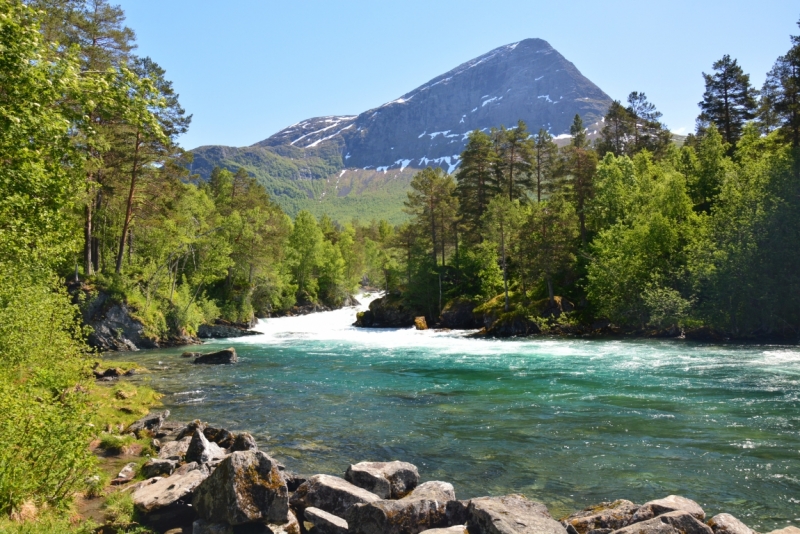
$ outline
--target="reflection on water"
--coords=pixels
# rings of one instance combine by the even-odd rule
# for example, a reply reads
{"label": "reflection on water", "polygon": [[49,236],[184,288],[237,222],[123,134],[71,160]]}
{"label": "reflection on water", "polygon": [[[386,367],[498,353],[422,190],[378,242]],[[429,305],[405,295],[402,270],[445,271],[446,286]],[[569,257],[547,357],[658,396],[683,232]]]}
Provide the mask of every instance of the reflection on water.
{"label": "reflection on water", "polygon": [[800,349],[793,347],[742,345],[702,345],[675,341],[499,340],[467,339],[464,333],[404,330],[368,330],[352,328],[355,308],[298,317],[262,320],[256,328],[262,335],[209,343],[208,350],[235,345],[241,361],[235,366],[195,366],[180,357],[181,349],[139,352],[134,356],[151,369],[161,362],[169,369],[138,377],[166,394],[164,402],[178,420],[200,418],[232,429],[253,431],[259,443],[297,472],[342,474],[351,461],[401,459],[417,464],[423,478],[452,481],[459,497],[518,492],[547,503],[555,516],[601,501],[625,498],[640,502],[674,493],[695,499],[711,514],[729,511],[759,531],[800,523]]}

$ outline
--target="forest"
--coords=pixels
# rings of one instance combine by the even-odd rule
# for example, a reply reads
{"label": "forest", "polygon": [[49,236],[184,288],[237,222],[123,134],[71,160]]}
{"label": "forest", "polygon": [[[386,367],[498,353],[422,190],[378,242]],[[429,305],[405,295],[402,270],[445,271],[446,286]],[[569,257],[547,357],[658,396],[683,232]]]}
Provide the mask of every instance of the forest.
{"label": "forest", "polygon": [[634,331],[706,328],[736,339],[778,338],[796,343],[800,319],[800,37],[794,36],[758,91],[735,59],[724,55],[706,75],[696,130],[678,147],[654,105],[639,91],[609,107],[600,138],[590,143],[580,116],[574,118],[569,145],[559,148],[546,131],[531,133],[524,124],[471,133],[458,170],[450,176],[439,168],[427,168],[414,176],[405,206],[409,221],[395,227],[384,221],[336,221],[301,211],[292,221],[247,172],[216,169],[207,182],[187,172],[191,157],[177,142],[191,122],[165,72],[152,58],[136,56],[135,33],[124,24],[124,13],[104,0],[0,0],[0,277],[0,515],[15,514],[26,501],[58,508],[68,502],[96,467],[86,444],[92,437],[92,405],[86,391],[93,354],[84,342],[88,333],[80,318],[80,302],[66,285],[106,292],[127,305],[156,340],[195,333],[199,325],[219,319],[236,322],[283,313],[297,305],[339,306],[362,287],[383,289],[435,324],[442,310],[455,299],[539,324],[588,324],[602,319]]}

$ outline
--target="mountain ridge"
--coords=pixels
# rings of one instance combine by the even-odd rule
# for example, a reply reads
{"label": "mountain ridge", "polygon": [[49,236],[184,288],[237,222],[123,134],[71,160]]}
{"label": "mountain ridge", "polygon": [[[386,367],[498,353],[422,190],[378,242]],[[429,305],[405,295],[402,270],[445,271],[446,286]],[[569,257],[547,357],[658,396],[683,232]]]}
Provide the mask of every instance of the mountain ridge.
{"label": "mountain ridge", "polygon": [[[556,137],[567,132],[575,114],[581,114],[586,125],[600,121],[612,100],[548,43],[541,39],[528,39],[496,48],[462,64],[391,101],[356,115],[334,115],[310,118],[291,125],[248,147],[203,146],[192,150],[195,160],[191,170],[206,178],[215,164],[231,168],[242,166],[257,178],[291,215],[299,209],[309,209],[317,215],[336,210],[334,204],[347,197],[380,194],[382,184],[394,191],[390,196],[397,197],[391,210],[394,218],[402,217],[402,196],[395,193],[404,189],[390,182],[399,180],[407,185],[415,171],[430,165],[442,166],[448,173],[456,170],[469,132],[503,126],[515,126],[518,120],[524,120],[533,134],[542,127]],[[378,210],[383,215],[388,205]]]}

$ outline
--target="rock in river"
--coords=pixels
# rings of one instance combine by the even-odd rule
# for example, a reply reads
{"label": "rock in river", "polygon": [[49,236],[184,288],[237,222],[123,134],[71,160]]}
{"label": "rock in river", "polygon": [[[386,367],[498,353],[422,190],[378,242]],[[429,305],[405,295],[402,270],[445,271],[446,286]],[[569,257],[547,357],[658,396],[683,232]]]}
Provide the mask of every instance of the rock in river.
{"label": "rock in river", "polygon": [[439,481],[425,482],[401,500],[381,500],[369,503],[359,504],[352,506],[345,516],[353,534],[416,534],[429,529],[447,527],[447,519],[446,508],[449,501],[455,500],[455,493],[451,484]]}
{"label": "rock in river", "polygon": [[235,349],[231,347],[220,351],[204,354],[194,359],[192,363],[199,364],[232,364],[237,362],[238,358]]}
{"label": "rock in river", "polygon": [[670,495],[664,498],[647,502],[639,508],[630,521],[634,523],[650,519],[665,513],[676,511],[686,511],[700,521],[705,520],[705,511],[694,501],[684,497],[676,495]]}
{"label": "rock in river", "polygon": [[304,514],[305,522],[310,523],[314,528],[314,532],[318,532],[321,534],[349,534],[348,524],[344,519],[314,507],[310,507],[305,510]]}
{"label": "rock in river", "polygon": [[707,523],[711,528],[715,534],[755,534],[755,532],[735,517],[730,514],[722,513],[711,518]]}

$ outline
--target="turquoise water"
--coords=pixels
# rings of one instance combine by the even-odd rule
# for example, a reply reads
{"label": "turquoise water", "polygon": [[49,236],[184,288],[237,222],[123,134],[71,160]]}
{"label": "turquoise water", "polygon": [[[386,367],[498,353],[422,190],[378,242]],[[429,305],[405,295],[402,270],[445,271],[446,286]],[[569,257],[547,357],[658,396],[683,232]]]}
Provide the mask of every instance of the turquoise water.
{"label": "turquoise water", "polygon": [[351,309],[294,318],[269,319],[260,323],[261,336],[209,343],[204,350],[235,346],[241,361],[234,366],[197,366],[180,357],[181,349],[122,354],[119,359],[136,359],[149,368],[169,367],[139,378],[165,393],[164,402],[178,420],[202,419],[231,429],[251,431],[262,446],[296,472],[342,474],[350,462],[399,459],[417,464],[423,479],[452,481],[460,498],[517,492],[546,503],[556,517],[601,501],[626,498],[638,503],[676,493],[698,500],[709,515],[728,511],[762,532],[800,522],[800,347],[753,345],[704,345],[678,341],[498,340],[465,339],[463,333],[404,330],[361,330],[350,327],[356,311]]}

